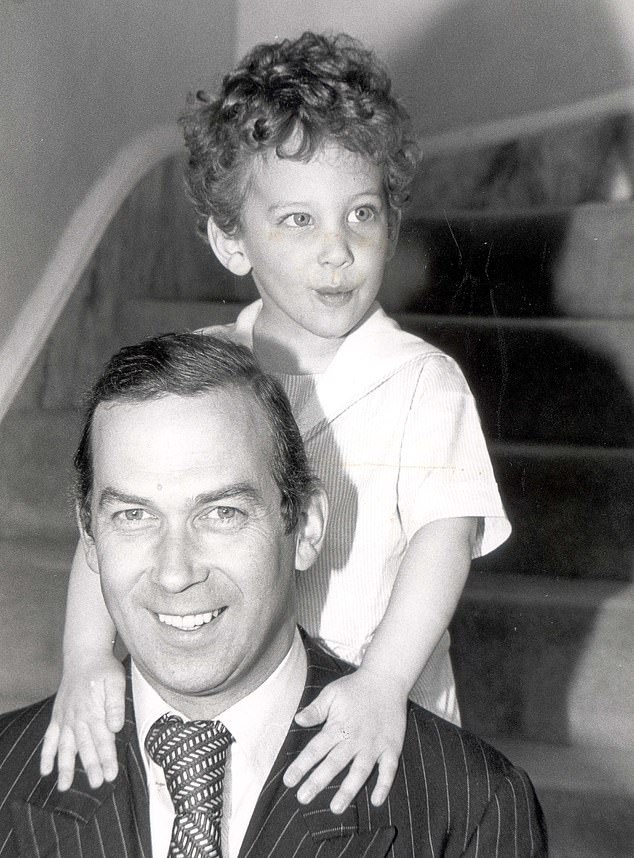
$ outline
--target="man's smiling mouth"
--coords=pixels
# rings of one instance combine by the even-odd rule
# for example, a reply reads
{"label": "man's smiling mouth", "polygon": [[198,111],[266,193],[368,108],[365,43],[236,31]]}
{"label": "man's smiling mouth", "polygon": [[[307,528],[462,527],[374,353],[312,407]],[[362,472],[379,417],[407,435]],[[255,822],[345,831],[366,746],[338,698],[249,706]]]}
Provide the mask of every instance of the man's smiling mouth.
{"label": "man's smiling mouth", "polygon": [[212,611],[197,614],[179,615],[165,614],[159,613],[158,618],[161,623],[182,630],[190,631],[198,629],[215,619],[226,609],[223,607]]}

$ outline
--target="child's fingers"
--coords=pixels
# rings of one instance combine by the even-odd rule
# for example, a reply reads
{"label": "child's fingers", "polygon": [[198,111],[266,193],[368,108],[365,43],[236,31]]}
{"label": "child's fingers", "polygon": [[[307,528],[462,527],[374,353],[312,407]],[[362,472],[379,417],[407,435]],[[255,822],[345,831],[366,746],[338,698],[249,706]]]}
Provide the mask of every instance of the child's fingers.
{"label": "child's fingers", "polygon": [[296,714],[295,720],[300,726],[307,727],[315,726],[325,721],[327,716],[330,701],[325,698],[323,690],[318,697],[308,706]]}
{"label": "child's fingers", "polygon": [[75,739],[78,752],[91,787],[96,788],[102,785],[104,778],[101,764],[93,738],[91,728],[84,722],[80,722],[75,725]]}
{"label": "child's fingers", "polygon": [[41,752],[40,765],[40,774],[43,776],[49,775],[53,770],[58,747],[60,732],[59,726],[56,721],[51,721],[47,729],[45,734]]}
{"label": "child's fingers", "polygon": [[68,790],[72,784],[74,775],[75,759],[77,753],[77,749],[73,730],[66,727],[62,727],[59,738],[57,753],[58,777],[58,790],[63,791]]}
{"label": "child's fingers", "polygon": [[355,758],[348,773],[344,779],[339,789],[331,802],[330,807],[333,813],[339,814],[344,812],[370,776],[375,764],[374,759],[370,756],[358,754]]}
{"label": "child's fingers", "polygon": [[101,721],[91,725],[92,739],[97,752],[103,774],[103,778],[107,781],[111,781],[116,778],[118,771],[118,763],[116,753],[116,747],[114,735],[106,725]]}
{"label": "child's fingers", "polygon": [[125,675],[122,668],[119,673],[113,676],[109,675],[106,679],[104,684],[105,704],[105,715],[106,725],[109,731],[115,733],[123,728],[125,716]]}
{"label": "child's fingers", "polygon": [[353,752],[344,741],[334,747],[310,775],[297,792],[297,800],[303,804],[308,804],[332,781],[334,777],[346,767],[353,757]]}
{"label": "child's fingers", "polygon": [[387,752],[382,755],[379,761],[379,768],[377,782],[371,794],[371,801],[374,806],[379,806],[386,800],[395,778],[398,767],[399,755]]}
{"label": "child's fingers", "polygon": [[284,782],[287,787],[294,787],[327,755],[337,746],[341,739],[342,730],[336,730],[327,724],[317,735],[313,737],[300,754],[288,767],[284,776]]}

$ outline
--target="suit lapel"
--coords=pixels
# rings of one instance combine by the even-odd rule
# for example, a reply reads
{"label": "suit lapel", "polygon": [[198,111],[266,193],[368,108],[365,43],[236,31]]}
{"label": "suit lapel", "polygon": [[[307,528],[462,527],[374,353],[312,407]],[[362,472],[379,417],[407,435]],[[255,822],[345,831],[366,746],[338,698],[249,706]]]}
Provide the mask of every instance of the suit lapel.
{"label": "suit lapel", "polygon": [[[334,815],[328,807],[332,797],[345,776],[345,771],[308,806],[301,805],[296,798],[296,790],[286,788],[283,782],[283,774],[289,764],[301,751],[320,728],[302,728],[293,723],[262,792],[240,850],[240,858],[314,858],[317,854],[322,858],[336,858],[345,854],[346,858],[385,858],[396,833],[393,828],[376,824],[373,819],[374,811],[370,804],[368,787],[362,790],[353,804],[341,815]],[[307,706],[330,681],[342,675],[340,667],[326,654],[305,638],[308,663],[307,681],[299,708]]]}
{"label": "suit lapel", "polygon": [[119,764],[119,773],[115,781],[94,789],[90,787],[83,769],[78,767],[71,790],[60,793],[56,787],[56,774],[41,779],[27,801],[14,801],[11,808],[15,833],[20,855],[24,858],[45,858],[62,855],[66,858],[151,858],[151,844],[147,788],[135,728],[128,665],[128,677],[125,726],[116,738]]}

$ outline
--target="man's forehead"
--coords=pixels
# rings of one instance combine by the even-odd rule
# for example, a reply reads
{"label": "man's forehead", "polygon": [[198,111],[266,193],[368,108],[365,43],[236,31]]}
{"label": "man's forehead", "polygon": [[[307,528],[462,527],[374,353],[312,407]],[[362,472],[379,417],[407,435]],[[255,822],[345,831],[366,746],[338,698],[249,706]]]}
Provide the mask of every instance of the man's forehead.
{"label": "man's forehead", "polygon": [[197,411],[201,416],[206,413],[210,420],[236,412],[247,413],[256,421],[266,421],[262,409],[255,395],[246,387],[236,384],[231,384],[212,388],[195,393],[185,393],[170,392],[136,398],[132,395],[99,403],[95,410],[93,424],[106,424],[112,421],[140,420],[158,413],[172,414],[181,411]]}
{"label": "man's forehead", "polygon": [[166,456],[175,460],[189,456],[193,461],[198,453],[203,455],[208,451],[230,449],[247,454],[252,451],[259,456],[270,453],[271,443],[268,422],[257,400],[248,390],[233,387],[213,389],[193,396],[176,394],[141,400],[119,400],[100,404],[95,411],[92,435],[93,456],[100,458],[110,450],[122,451],[125,456],[149,460],[154,456]]}

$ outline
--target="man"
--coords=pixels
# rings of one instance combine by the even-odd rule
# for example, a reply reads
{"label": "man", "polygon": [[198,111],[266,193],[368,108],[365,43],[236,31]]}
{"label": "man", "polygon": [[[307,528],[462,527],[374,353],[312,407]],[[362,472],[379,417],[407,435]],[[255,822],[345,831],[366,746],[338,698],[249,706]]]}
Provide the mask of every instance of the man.
{"label": "man", "polygon": [[248,350],[210,337],[184,333],[152,339],[116,354],[95,387],[78,453],[78,520],[89,565],[100,577],[105,601],[129,655],[126,727],[117,735],[119,776],[93,791],[81,769],[70,792],[58,792],[54,776],[39,776],[38,750],[50,717],[51,699],[0,718],[0,858],[11,856],[220,856],[235,858],[333,856],[523,856],[547,854],[540,808],[527,776],[475,737],[412,705],[399,771],[387,802],[377,809],[369,802],[375,775],[341,816],[329,811],[329,789],[308,805],[299,804],[295,790],[284,787],[283,772],[316,732],[293,723],[294,712],[310,703],[327,683],[350,670],[297,631],[295,612],[294,570],[304,574],[320,551],[326,516],[326,499],[310,473],[299,434],[283,392],[257,366]]}

